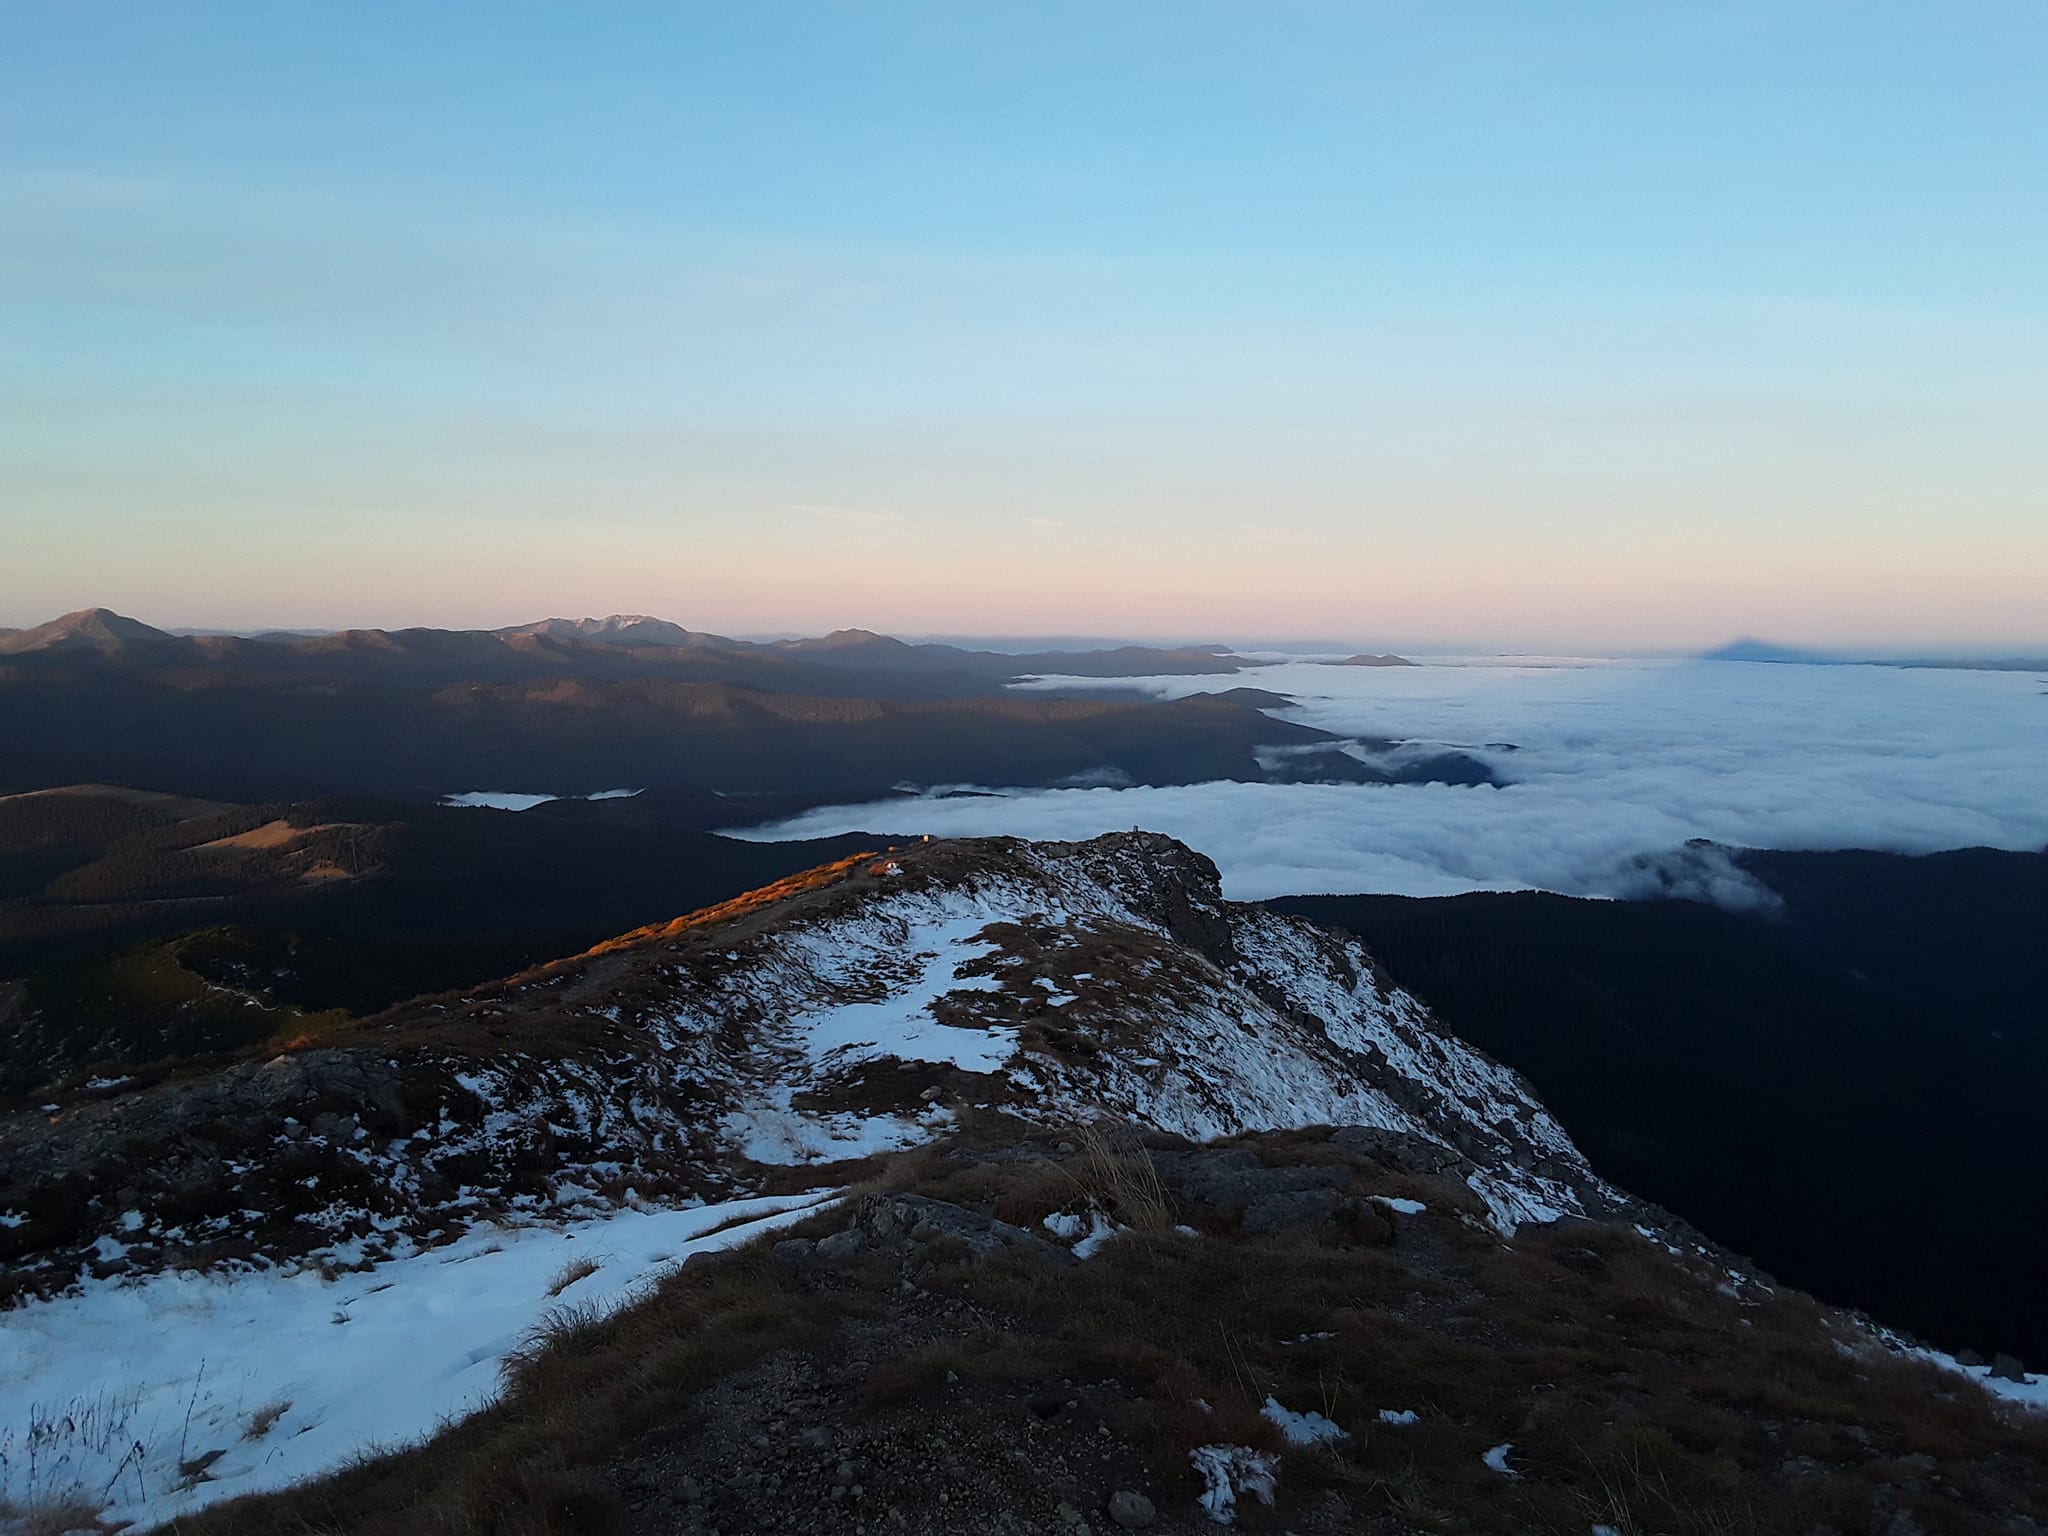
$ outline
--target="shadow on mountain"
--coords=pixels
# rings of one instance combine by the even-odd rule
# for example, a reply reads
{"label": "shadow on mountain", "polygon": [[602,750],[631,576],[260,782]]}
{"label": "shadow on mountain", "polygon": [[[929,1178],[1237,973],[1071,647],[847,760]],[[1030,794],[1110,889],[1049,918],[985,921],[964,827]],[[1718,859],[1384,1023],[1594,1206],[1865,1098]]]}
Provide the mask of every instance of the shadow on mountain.
{"label": "shadow on mountain", "polygon": [[1969,850],[1915,858],[1864,852],[1739,854],[1739,862],[1784,901],[1779,919],[1679,901],[1596,902],[1526,892],[1441,898],[1295,897],[1271,905],[1348,927],[1457,1031],[1526,1074],[1600,1170],[1804,1287],[1958,1347],[2001,1348],[2048,1360],[2048,1331],[2036,1299],[2048,1290],[2048,1124],[2040,1113],[2040,1085],[2048,1079],[2048,855]]}

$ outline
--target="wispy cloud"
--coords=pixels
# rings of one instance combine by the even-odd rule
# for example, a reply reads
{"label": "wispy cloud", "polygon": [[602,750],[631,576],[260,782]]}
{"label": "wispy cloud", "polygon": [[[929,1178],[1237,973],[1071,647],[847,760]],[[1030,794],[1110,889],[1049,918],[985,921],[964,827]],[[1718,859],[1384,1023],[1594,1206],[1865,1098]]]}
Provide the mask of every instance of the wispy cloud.
{"label": "wispy cloud", "polygon": [[1067,525],[1067,519],[1044,516],[1028,515],[1020,519],[1026,526],[1041,530],[1055,530],[1064,529]]}
{"label": "wispy cloud", "polygon": [[835,504],[793,503],[787,508],[790,512],[832,522],[877,525],[901,524],[907,521],[903,513],[894,510],[863,508]]}

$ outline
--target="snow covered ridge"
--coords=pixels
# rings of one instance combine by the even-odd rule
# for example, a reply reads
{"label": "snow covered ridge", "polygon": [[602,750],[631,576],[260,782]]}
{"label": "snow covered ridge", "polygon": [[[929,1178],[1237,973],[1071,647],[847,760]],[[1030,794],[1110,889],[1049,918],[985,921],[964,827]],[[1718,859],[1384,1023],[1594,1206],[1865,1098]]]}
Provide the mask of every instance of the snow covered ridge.
{"label": "snow covered ridge", "polygon": [[414,1002],[313,1048],[0,1121],[0,1250],[17,1290],[48,1293],[87,1277],[149,1272],[170,1265],[358,1267],[452,1241],[484,1222],[556,1223],[621,1209],[741,1198],[807,1164],[826,1182],[834,1164],[931,1139],[971,1107],[1049,1124],[1107,1114],[1196,1138],[1313,1123],[1362,1125],[1429,1141],[1502,1225],[1620,1206],[1517,1075],[1449,1035],[1420,1003],[1386,983],[1356,943],[1308,922],[1222,901],[1214,865],[1172,839],[1130,832],[1070,845],[995,839],[935,843],[852,863],[828,881],[713,922],[674,924],[461,998]]}

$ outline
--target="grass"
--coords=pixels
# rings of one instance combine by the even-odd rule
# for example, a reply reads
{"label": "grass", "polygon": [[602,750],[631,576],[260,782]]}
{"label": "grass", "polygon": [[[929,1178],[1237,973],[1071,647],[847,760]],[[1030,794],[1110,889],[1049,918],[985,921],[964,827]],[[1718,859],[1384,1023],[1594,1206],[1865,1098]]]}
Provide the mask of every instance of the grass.
{"label": "grass", "polygon": [[288,1399],[274,1399],[255,1410],[242,1437],[246,1441],[259,1440],[267,1436],[279,1419],[289,1412],[294,1403]]}
{"label": "grass", "polygon": [[[1872,1528],[1888,1508],[1909,1508],[1927,1532],[1981,1530],[1983,1512],[2014,1507],[2048,1515],[2038,1471],[2048,1460],[2048,1426],[2002,1417],[1976,1388],[1930,1366],[1881,1354],[1845,1352],[1823,1309],[1797,1293],[1723,1294],[1710,1264],[1672,1256],[1623,1225],[1532,1231],[1511,1245],[1475,1225],[1435,1216],[1408,1221],[1393,1249],[1349,1245],[1337,1229],[1253,1241],[1187,1238],[1160,1227],[1123,1236],[1086,1264],[1049,1273],[1008,1265],[952,1263],[926,1283],[1012,1319],[1048,1372],[1120,1377],[1146,1405],[1123,1429],[1149,1446],[1162,1477],[1180,1476],[1190,1446],[1228,1438],[1273,1445],[1257,1411],[1267,1398],[1328,1414],[1353,1434],[1351,1448],[1287,1452],[1282,1494],[1324,1487],[1430,1530],[1583,1533],[1593,1523],[1672,1536],[1753,1536],[1783,1530]],[[1038,1175],[1011,1191],[1002,1213],[1021,1222],[1058,1198],[1057,1183]],[[1115,1197],[1097,1148],[1077,1151],[1068,1173]],[[1527,1476],[1510,1484],[1481,1463],[1484,1451],[1507,1441]],[[1937,1461],[1954,1496],[1907,1471],[1917,1456]],[[1379,1409],[1419,1411],[1415,1427],[1381,1427]],[[933,1192],[959,1199],[981,1181],[979,1170]],[[945,1361],[960,1376],[988,1374],[972,1355]],[[1398,1181],[1373,1173],[1374,1192],[1397,1192]],[[904,1381],[933,1379],[929,1364]],[[992,1355],[1005,1371],[1014,1351]]]}
{"label": "grass", "polygon": [[[941,1302],[967,1302],[980,1325],[934,1343],[906,1316],[903,1352],[874,1364],[865,1387],[870,1411],[888,1413],[1013,1398],[1020,1413],[1080,1382],[1103,1384],[1113,1434],[1142,1453],[1161,1489],[1192,1492],[1187,1451],[1211,1443],[1251,1444],[1282,1457],[1276,1529],[1298,1521],[1311,1499],[1341,1496],[1357,1518],[1390,1515],[1423,1532],[1582,1535],[1596,1523],[1633,1536],[1739,1536],[1880,1529],[1902,1510],[1929,1536],[1966,1536],[1997,1510],[2048,1518],[2048,1425],[2002,1413],[1970,1383],[1914,1361],[1842,1346],[1853,1334],[1798,1293],[1722,1289],[1720,1271],[1611,1224],[1532,1230],[1510,1243],[1446,1205],[1400,1220],[1392,1246],[1353,1240],[1340,1226],[1256,1237],[1182,1234],[1140,1140],[1106,1127],[1068,1135],[1072,1152],[976,1159],[928,1149],[897,1159],[838,1209],[788,1230],[818,1233],[861,1208],[858,1195],[910,1189],[1029,1225],[1083,1193],[1129,1228],[1088,1262],[1058,1267],[1019,1251],[992,1261],[934,1243],[920,1250],[917,1283]],[[177,1524],[202,1536],[281,1536],[310,1530],[432,1536],[539,1536],[602,1530],[609,1516],[602,1464],[645,1430],[686,1418],[696,1391],[771,1350],[829,1352],[840,1319],[883,1317],[900,1299],[902,1264],[878,1253],[818,1274],[771,1262],[763,1244],[679,1271],[643,1303],[613,1312],[562,1303],[508,1365],[504,1401],[423,1446],[278,1495],[240,1501]],[[1335,1419],[1350,1441],[1290,1450],[1261,1412],[1268,1398]],[[1302,1137],[1243,1142],[1275,1161],[1332,1161],[1329,1145]],[[1414,1187],[1362,1157],[1351,1159],[1354,1193],[1390,1193]],[[1484,1452],[1506,1441],[1522,1475],[1512,1482],[1483,1465]],[[1381,1409],[1415,1410],[1415,1425],[1381,1425]]]}
{"label": "grass", "polygon": [[102,1521],[94,1507],[80,1500],[66,1498],[60,1501],[22,1503],[0,1498],[0,1523],[11,1536],[95,1536],[115,1530]]}
{"label": "grass", "polygon": [[1177,1213],[1154,1165],[1134,1128],[1102,1119],[1076,1128],[1070,1136],[1079,1153],[1060,1168],[1079,1187],[1089,1204],[1125,1227],[1147,1232],[1174,1227]]}
{"label": "grass", "polygon": [[570,1260],[559,1269],[549,1282],[545,1293],[551,1298],[558,1297],[573,1284],[598,1272],[602,1266],[601,1261],[589,1255],[583,1255]]}

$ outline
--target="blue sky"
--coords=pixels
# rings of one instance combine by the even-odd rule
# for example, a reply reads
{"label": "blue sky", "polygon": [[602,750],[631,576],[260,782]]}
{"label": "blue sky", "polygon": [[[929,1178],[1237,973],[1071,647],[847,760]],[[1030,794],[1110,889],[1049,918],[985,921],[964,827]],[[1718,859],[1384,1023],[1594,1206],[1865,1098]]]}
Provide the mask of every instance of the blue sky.
{"label": "blue sky", "polygon": [[549,612],[655,611],[707,628],[1343,636],[1526,646],[1688,646],[1751,631],[1805,643],[1991,645],[2048,639],[2048,93],[2048,11],[2039,6],[1358,4],[452,6],[0,5],[0,624],[102,602],[162,624],[504,623]]}

